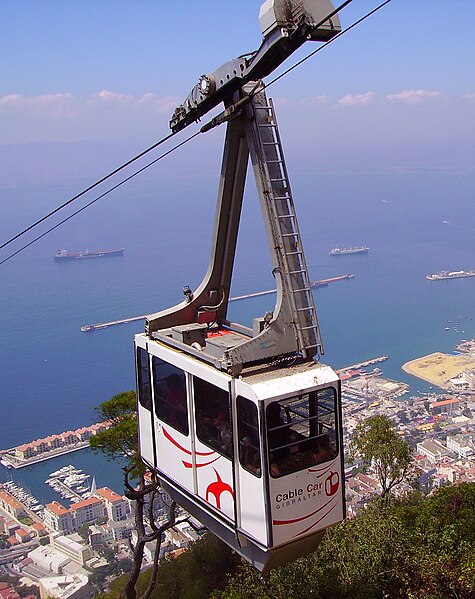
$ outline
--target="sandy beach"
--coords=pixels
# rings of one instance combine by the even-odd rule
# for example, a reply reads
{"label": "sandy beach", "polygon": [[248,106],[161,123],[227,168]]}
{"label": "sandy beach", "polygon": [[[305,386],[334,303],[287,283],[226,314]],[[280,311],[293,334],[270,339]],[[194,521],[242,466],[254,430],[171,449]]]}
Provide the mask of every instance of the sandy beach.
{"label": "sandy beach", "polygon": [[449,380],[457,376],[466,370],[475,368],[475,358],[472,354],[456,355],[452,355],[436,352],[429,355],[405,363],[402,367],[404,371],[442,389],[447,389]]}

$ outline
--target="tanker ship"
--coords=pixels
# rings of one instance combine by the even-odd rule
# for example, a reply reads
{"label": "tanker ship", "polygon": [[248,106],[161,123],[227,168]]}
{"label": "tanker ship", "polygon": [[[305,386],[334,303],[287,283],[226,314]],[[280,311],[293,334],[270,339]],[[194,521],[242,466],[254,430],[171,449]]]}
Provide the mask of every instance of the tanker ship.
{"label": "tanker ship", "polygon": [[89,259],[103,257],[118,256],[122,256],[124,252],[124,249],[116,249],[100,250],[92,251],[88,250],[76,252],[69,252],[61,248],[54,257],[54,261],[63,261],[74,260]]}

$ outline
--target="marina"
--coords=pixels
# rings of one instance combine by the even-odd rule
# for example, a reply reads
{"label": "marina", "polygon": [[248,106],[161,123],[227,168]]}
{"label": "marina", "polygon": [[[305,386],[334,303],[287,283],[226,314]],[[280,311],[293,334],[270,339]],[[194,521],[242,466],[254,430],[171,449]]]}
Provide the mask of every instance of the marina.
{"label": "marina", "polygon": [[90,489],[87,484],[87,480],[91,476],[83,473],[83,470],[76,468],[72,465],[67,465],[49,475],[49,478],[44,482],[47,484],[63,498],[68,499],[74,503],[83,499],[90,495]]}
{"label": "marina", "polygon": [[34,512],[38,513],[43,511],[44,505],[42,504],[32,495],[30,491],[15,483],[15,482],[11,480],[6,482],[2,483],[4,490],[10,495],[16,499],[21,503],[28,509]]}

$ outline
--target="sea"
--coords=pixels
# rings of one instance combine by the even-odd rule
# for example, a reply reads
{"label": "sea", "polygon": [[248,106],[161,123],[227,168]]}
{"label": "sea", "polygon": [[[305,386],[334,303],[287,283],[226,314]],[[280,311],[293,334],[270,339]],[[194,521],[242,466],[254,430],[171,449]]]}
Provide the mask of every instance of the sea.
{"label": "sea", "polygon": [[[134,388],[133,335],[143,330],[143,320],[85,334],[80,326],[155,312],[181,302],[183,286],[197,287],[206,272],[212,239],[217,183],[214,173],[175,176],[164,169],[136,179],[106,197],[0,266],[0,405],[1,421],[0,448],[5,449],[51,434],[87,425],[97,420],[96,406],[120,392]],[[475,278],[429,282],[424,276],[442,270],[475,269],[475,177],[474,173],[429,171],[389,173],[301,173],[291,179],[311,280],[353,273],[353,279],[336,282],[314,291],[325,351],[322,361],[338,368],[385,354],[390,358],[380,365],[384,376],[409,383],[411,394],[430,392],[430,386],[402,372],[404,362],[437,351],[452,352],[459,341],[475,337]],[[274,288],[272,267],[256,192],[251,178],[246,190],[231,296]],[[96,477],[97,487],[107,485],[121,493],[123,476],[119,465],[86,449],[19,470],[0,469],[0,482],[11,478],[29,489],[41,501],[61,500],[44,482],[50,473],[69,463]],[[78,184],[13,186],[0,189],[0,205],[5,208],[0,224],[0,243],[77,193]],[[229,319],[250,325],[253,318],[275,308],[273,295],[230,303]],[[70,251],[124,248],[124,256],[60,263],[52,259],[59,248]],[[329,251],[336,246],[344,247],[368,244],[368,255],[329,256]],[[0,252],[0,260],[33,238],[29,234]],[[46,230],[42,224],[36,234]]]}

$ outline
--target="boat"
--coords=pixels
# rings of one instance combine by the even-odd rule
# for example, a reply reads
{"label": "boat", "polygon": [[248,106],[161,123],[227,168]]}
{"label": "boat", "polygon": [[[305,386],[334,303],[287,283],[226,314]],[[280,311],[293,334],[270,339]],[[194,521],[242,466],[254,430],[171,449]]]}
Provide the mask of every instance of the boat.
{"label": "boat", "polygon": [[461,270],[459,271],[441,271],[437,273],[426,275],[426,279],[431,281],[444,280],[463,278],[470,277],[475,277],[475,270],[465,271]]}
{"label": "boat", "polygon": [[336,247],[330,250],[329,255],[334,256],[344,255],[357,254],[367,254],[370,248],[367,246],[357,246],[353,247],[344,248]]}
{"label": "boat", "polygon": [[97,258],[104,257],[118,256],[122,256],[124,252],[124,249],[114,249],[100,250],[92,251],[88,250],[76,252],[69,252],[65,249],[61,249],[55,254],[54,259],[56,261],[63,261],[76,260]]}

